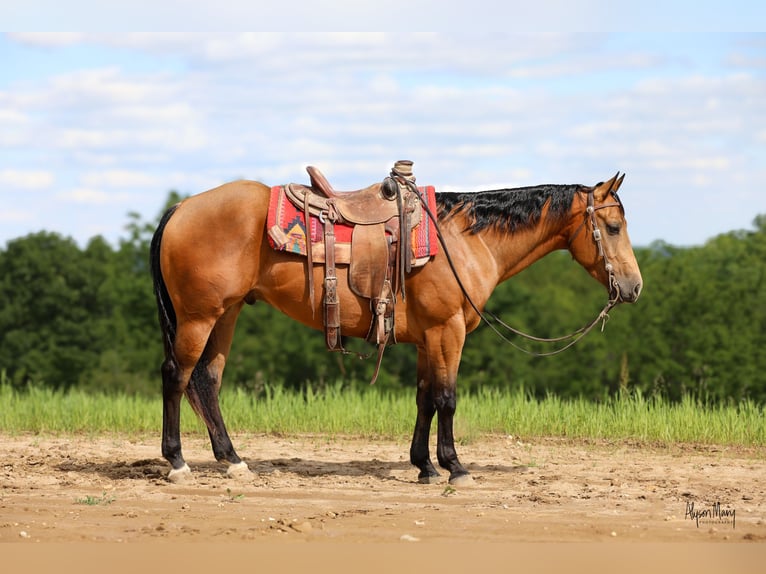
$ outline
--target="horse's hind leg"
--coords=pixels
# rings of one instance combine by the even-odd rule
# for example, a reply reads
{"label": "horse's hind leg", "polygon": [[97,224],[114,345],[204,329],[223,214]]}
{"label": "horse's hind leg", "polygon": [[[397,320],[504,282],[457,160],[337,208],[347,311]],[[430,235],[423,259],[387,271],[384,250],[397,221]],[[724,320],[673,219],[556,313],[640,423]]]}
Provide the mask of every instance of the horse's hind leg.
{"label": "horse's hind leg", "polygon": [[186,392],[188,400],[195,411],[203,420],[207,427],[215,459],[229,465],[228,475],[247,473],[248,468],[236,452],[228,434],[219,405],[219,395],[225,363],[230,350],[236,321],[243,304],[239,303],[229,308],[218,320],[210,335],[203,353],[192,374]]}
{"label": "horse's hind leg", "polygon": [[178,325],[177,332],[172,350],[166,351],[166,358],[161,368],[163,384],[163,410],[162,455],[173,466],[167,478],[172,481],[179,481],[191,472],[183,457],[180,436],[180,405],[183,395],[187,388],[193,371],[204,349],[212,327],[212,322],[182,323]]}
{"label": "horse's hind leg", "polygon": [[180,370],[175,360],[171,357],[167,357],[163,363],[161,369],[163,388],[163,414],[162,437],[162,455],[172,465],[168,478],[173,481],[177,480],[190,472],[182,454],[180,436],[180,404],[184,389]]}

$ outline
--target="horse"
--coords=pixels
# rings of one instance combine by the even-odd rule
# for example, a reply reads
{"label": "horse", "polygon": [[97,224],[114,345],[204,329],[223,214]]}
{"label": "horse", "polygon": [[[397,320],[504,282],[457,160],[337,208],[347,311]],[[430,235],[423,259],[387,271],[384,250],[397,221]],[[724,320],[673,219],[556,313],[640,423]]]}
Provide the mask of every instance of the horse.
{"label": "horse", "polygon": [[[619,174],[594,186],[554,184],[466,193],[448,192],[436,193],[438,228],[442,246],[426,265],[412,270],[405,278],[406,298],[395,303],[395,342],[417,346],[416,386],[417,412],[410,450],[410,461],[419,471],[419,483],[435,483],[442,480],[431,459],[429,437],[433,416],[437,416],[437,461],[449,474],[449,484],[462,485],[474,480],[458,458],[453,435],[458,369],[466,336],[480,325],[482,312],[495,287],[554,250],[569,250],[574,260],[607,289],[610,305],[636,302],[642,290],[642,277],[629,239],[624,207],[617,193],[625,177]],[[161,366],[163,406],[162,455],[171,465],[167,480],[178,482],[192,474],[182,454],[180,431],[180,403],[184,394],[207,428],[215,460],[225,464],[229,475],[249,475],[249,468],[236,452],[226,428],[218,400],[222,378],[238,315],[244,305],[263,301],[295,320],[316,330],[323,330],[321,300],[314,303],[308,292],[306,258],[270,247],[266,227],[271,188],[260,182],[241,179],[189,197],[165,211],[151,240],[150,263],[164,347],[164,360]],[[365,338],[372,319],[370,304],[348,288],[348,265],[336,266],[342,336]],[[321,286],[322,265],[313,266],[313,282]]]}

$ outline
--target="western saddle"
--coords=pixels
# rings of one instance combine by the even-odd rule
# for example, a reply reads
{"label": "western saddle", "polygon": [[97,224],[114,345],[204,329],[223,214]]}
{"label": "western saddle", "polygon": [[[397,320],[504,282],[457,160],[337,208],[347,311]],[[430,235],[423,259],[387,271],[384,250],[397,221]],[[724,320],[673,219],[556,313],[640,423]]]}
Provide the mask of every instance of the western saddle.
{"label": "western saddle", "polygon": [[372,383],[377,379],[385,345],[395,343],[394,328],[394,307],[398,291],[405,298],[404,276],[412,269],[411,233],[421,218],[420,195],[415,184],[411,161],[401,160],[396,163],[390,175],[381,182],[356,191],[336,192],[319,170],[312,166],[307,167],[311,185],[289,184],[285,187],[286,196],[299,209],[303,211],[306,224],[307,275],[310,304],[314,309],[313,259],[310,232],[310,216],[316,216],[323,226],[325,258],[324,299],[324,327],[327,350],[348,353],[343,347],[341,338],[340,305],[337,289],[334,224],[343,224],[353,227],[348,277],[351,290],[359,296],[370,300],[372,320],[367,337],[368,341],[378,346],[378,356]]}

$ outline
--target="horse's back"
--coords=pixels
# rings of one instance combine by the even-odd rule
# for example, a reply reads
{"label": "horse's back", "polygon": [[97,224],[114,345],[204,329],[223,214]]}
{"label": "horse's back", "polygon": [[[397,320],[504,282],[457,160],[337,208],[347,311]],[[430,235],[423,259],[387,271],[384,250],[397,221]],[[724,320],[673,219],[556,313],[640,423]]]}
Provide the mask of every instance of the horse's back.
{"label": "horse's back", "polygon": [[[208,234],[223,234],[230,235],[230,230],[257,224],[258,215],[262,214],[264,223],[268,204],[270,189],[260,182],[242,180],[228,183],[187,198],[181,202],[168,229],[176,228],[181,232],[190,234],[189,227],[197,227]],[[223,223],[227,229],[219,228]]]}

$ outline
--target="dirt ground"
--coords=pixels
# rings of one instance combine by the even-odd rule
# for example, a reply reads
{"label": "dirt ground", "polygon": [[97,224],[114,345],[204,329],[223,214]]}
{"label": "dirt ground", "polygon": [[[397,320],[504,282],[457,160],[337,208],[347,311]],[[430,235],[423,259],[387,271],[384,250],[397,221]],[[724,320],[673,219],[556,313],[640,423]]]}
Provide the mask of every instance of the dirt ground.
{"label": "dirt ground", "polygon": [[224,467],[214,461],[206,438],[184,436],[184,452],[193,472],[191,480],[177,485],[164,479],[169,467],[159,455],[159,437],[91,436],[49,437],[28,435],[0,437],[0,542],[116,542],[181,541],[203,542],[282,541],[416,544],[420,543],[511,542],[766,542],[766,448],[737,448],[681,445],[670,447],[544,439],[522,441],[512,437],[484,437],[459,447],[461,458],[475,478],[473,485],[453,488],[446,484],[418,485],[417,470],[408,463],[408,443],[340,437],[297,436],[279,437],[240,433],[233,440],[254,473],[244,478],[227,478]]}

